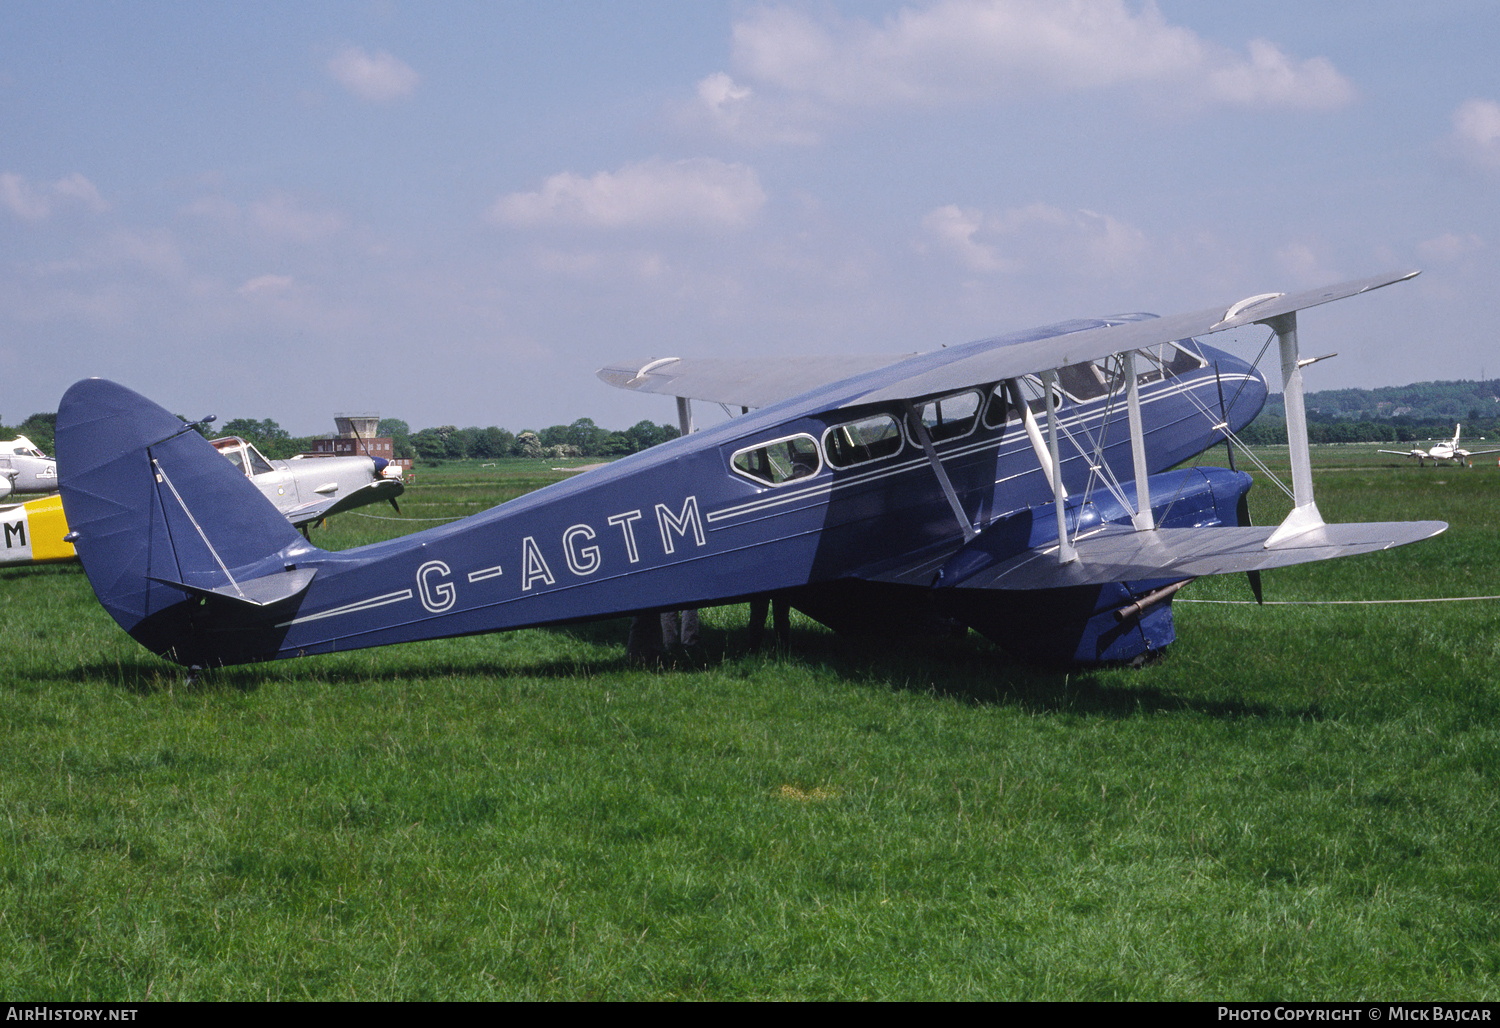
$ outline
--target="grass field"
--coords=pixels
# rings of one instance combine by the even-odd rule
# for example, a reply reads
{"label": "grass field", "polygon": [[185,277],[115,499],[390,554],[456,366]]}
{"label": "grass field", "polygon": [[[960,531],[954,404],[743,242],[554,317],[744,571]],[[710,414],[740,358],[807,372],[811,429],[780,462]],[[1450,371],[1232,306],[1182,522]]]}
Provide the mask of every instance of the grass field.
{"label": "grass field", "polygon": [[[0,573],[4,647],[0,647],[0,995],[7,999],[614,999],[659,998],[1234,999],[1500,999],[1500,605],[1494,601],[1402,606],[1250,606],[1178,602],[1178,643],[1142,669],[1052,675],[1012,663],[979,638],[885,645],[846,641],[798,619],[789,653],[747,653],[744,607],[705,611],[705,653],[666,670],[633,669],[624,662],[625,622],[441,641],[227,670],[192,686],[113,626],[75,567]],[[1316,449],[1318,502],[1328,520],[1441,519],[1453,525],[1440,539],[1382,554],[1266,573],[1267,600],[1424,598],[1500,594],[1500,474],[1495,467],[1417,469],[1354,446]],[[540,463],[424,469],[401,505],[408,519],[464,515],[559,477]],[[346,514],[314,540],[338,549],[422,526]],[[1243,578],[1194,582],[1180,600],[1248,600]],[[1257,524],[1277,521],[1289,504],[1264,484],[1253,493]]]}

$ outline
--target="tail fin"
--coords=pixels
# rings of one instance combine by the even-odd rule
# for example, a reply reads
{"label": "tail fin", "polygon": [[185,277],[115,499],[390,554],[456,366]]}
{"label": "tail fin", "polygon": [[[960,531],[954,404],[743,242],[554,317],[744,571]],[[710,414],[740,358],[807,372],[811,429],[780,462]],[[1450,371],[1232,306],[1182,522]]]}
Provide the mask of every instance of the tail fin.
{"label": "tail fin", "polygon": [[[307,589],[312,572],[295,573],[295,559],[314,551],[251,482],[175,415],[125,387],[98,378],[76,382],[62,398],[57,417],[56,444],[62,500],[80,561],[100,602],[123,629],[154,652],[185,664],[203,663],[195,641],[224,606],[246,611],[289,603]],[[236,620],[258,630],[246,634],[247,660],[264,651],[264,618],[240,617]]]}
{"label": "tail fin", "polygon": [[1461,423],[1456,423],[1455,430],[1455,434],[1452,441],[1452,445],[1456,447],[1458,445],[1461,433]]}

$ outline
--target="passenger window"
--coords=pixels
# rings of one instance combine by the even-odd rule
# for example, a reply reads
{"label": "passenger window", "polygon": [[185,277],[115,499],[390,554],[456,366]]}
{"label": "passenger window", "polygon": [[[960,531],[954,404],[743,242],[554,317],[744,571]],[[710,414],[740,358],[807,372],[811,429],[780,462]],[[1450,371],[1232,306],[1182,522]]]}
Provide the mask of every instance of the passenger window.
{"label": "passenger window", "polygon": [[765,444],[735,453],[730,464],[736,472],[763,484],[778,485],[815,475],[822,466],[817,442],[811,436],[803,434]]}
{"label": "passenger window", "polygon": [[972,432],[977,423],[981,397],[979,391],[969,391],[930,401],[917,408],[917,413],[934,443],[964,436]]}
{"label": "passenger window", "polygon": [[992,429],[1003,429],[1008,425],[1011,418],[1011,411],[1007,395],[1006,383],[1002,382],[993,387],[983,419],[985,426]]}
{"label": "passenger window", "polygon": [[832,427],[824,435],[824,448],[829,464],[837,468],[846,468],[896,454],[902,449],[903,443],[898,424],[893,416],[882,414],[857,421]]}

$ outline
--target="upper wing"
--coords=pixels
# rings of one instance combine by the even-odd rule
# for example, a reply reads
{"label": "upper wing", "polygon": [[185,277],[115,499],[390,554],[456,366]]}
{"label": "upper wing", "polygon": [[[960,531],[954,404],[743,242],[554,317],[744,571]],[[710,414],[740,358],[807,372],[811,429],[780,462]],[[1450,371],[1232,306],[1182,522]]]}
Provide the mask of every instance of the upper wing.
{"label": "upper wing", "polygon": [[[1417,276],[1418,271],[1387,274],[1294,294],[1267,294],[1193,313],[1124,323],[1019,343],[981,341],[943,351],[956,357],[920,370],[914,367],[914,374],[877,387],[848,400],[843,406],[939,394],[984,382],[991,382],[1098,359],[1114,354],[1265,322],[1279,316],[1373,290]],[[919,357],[912,365],[926,363]]]}
{"label": "upper wing", "polygon": [[1265,294],[1193,313],[1161,318],[1130,319],[1099,327],[1075,329],[1070,324],[1040,338],[997,337],[920,354],[767,356],[760,358],[668,358],[619,362],[598,370],[598,377],[615,387],[749,407],[763,407],[821,387],[888,368],[887,374],[873,375],[868,390],[854,385],[836,404],[842,406],[928,396],[1102,358],[1114,354],[1238,328],[1409,279],[1420,272],[1410,271],[1372,277],[1293,294]]}
{"label": "upper wing", "polygon": [[867,355],[772,355],[756,358],[664,358],[618,362],[597,370],[599,379],[619,388],[754,408],[763,407],[811,389],[894,364],[909,358],[913,354]]}

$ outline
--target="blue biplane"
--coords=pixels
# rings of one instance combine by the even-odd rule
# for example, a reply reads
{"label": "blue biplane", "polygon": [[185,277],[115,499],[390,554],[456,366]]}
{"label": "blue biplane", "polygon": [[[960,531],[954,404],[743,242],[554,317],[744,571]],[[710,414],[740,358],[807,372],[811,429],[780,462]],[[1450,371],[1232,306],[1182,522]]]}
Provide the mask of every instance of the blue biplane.
{"label": "blue biplane", "polygon": [[[625,388],[739,405],[744,414],[449,525],[339,553],[316,549],[182,419],[118,384],[91,378],[69,388],[58,413],[56,447],[71,538],[98,598],[120,625],[148,649],[185,666],[229,665],[433,638],[728,603],[773,593],[837,631],[888,634],[946,620],[976,629],[1024,659],[1085,664],[1129,660],[1160,650],[1173,639],[1171,597],[1177,585],[1196,576],[1262,569],[1384,549],[1443,532],[1441,521],[1324,525],[1313,498],[1295,312],[1412,277],[1412,271],[1296,294],[1265,294],[1193,314],[1162,318],[1140,315],[1072,322],[904,357],[653,360],[606,367],[599,376]],[[1253,366],[1197,338],[1253,324],[1266,325],[1279,339],[1292,463],[1293,511],[1279,527],[1250,527],[1244,500],[1251,476],[1222,468],[1170,469],[1250,423],[1266,399],[1266,383]]]}

